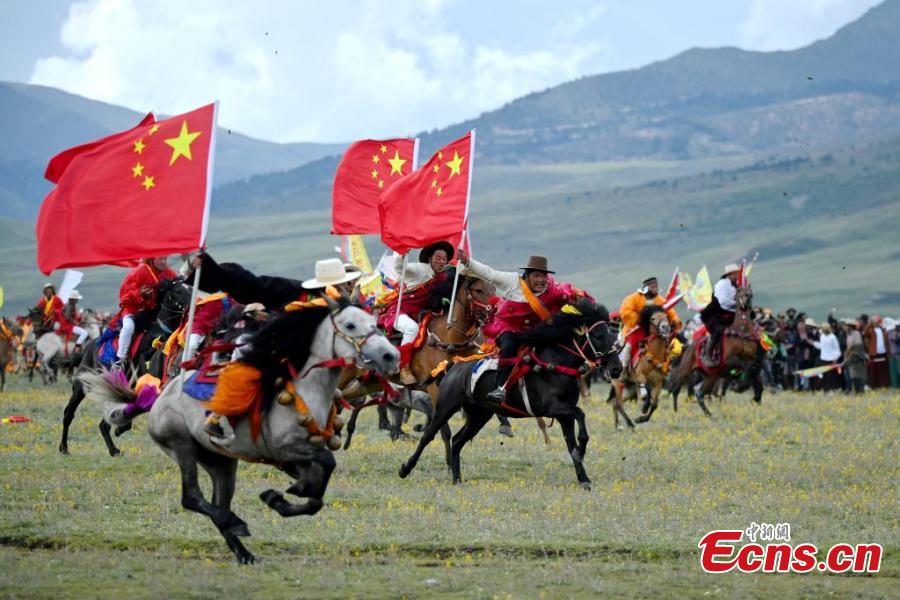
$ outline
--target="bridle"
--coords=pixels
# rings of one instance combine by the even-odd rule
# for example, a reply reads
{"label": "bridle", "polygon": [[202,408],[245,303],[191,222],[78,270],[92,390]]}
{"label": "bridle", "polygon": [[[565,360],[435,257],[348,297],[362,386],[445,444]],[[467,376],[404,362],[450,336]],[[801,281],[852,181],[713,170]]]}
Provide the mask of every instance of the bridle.
{"label": "bridle", "polygon": [[[496,309],[496,305],[478,300],[473,296],[471,284],[467,284],[465,288],[466,292],[465,296],[466,302],[464,319],[458,319],[449,327],[447,331],[457,332],[465,338],[461,343],[452,344],[443,341],[434,332],[429,332],[429,344],[443,351],[450,353],[459,351],[473,346],[481,328],[493,315]],[[473,320],[474,324],[470,325],[468,329],[464,330],[459,326],[464,320],[468,321]],[[462,305],[463,295],[458,295],[455,302]]]}
{"label": "bridle", "polygon": [[[181,302],[176,295],[172,296],[179,285],[183,285],[182,280],[174,283],[162,290],[160,290],[163,295],[159,305],[160,307],[157,316],[157,324],[163,332],[169,334],[173,333],[174,329],[167,325],[168,321],[176,317],[182,319],[188,302]],[[166,306],[170,301],[174,306]]]}
{"label": "bridle", "polygon": [[[585,367],[584,372],[585,374],[595,370],[606,363],[611,356],[617,353],[614,343],[610,345],[610,349],[604,352],[597,350],[594,343],[591,335],[595,328],[608,325],[607,321],[596,321],[589,326],[585,325],[575,329],[576,337],[571,340],[572,345],[562,344],[557,345],[570,354],[580,357],[584,362]],[[594,358],[592,359],[587,356],[586,349],[589,349]],[[583,337],[585,341],[579,344],[576,339],[578,337]]]}

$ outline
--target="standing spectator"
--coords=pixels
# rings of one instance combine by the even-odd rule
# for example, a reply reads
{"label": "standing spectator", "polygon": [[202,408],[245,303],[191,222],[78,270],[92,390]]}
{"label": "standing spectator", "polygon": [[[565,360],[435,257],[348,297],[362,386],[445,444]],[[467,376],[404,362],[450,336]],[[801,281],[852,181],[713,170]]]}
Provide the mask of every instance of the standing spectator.
{"label": "standing spectator", "polygon": [[873,315],[863,331],[863,336],[869,358],[868,371],[869,386],[873,389],[886,388],[890,386],[891,347],[887,332],[882,326],[880,315]]}
{"label": "standing spectator", "polygon": [[882,326],[887,332],[890,344],[891,364],[890,372],[891,384],[894,387],[900,387],[900,329],[896,320],[887,316],[883,321]]}
{"label": "standing spectator", "polygon": [[[829,323],[823,323],[820,328],[821,334],[817,341],[812,341],[812,344],[819,352],[818,366],[828,366],[840,364],[841,354],[839,342]],[[824,374],[822,382],[822,389],[827,393],[832,393],[836,390],[842,387],[841,380],[841,376],[836,369],[832,369]]]}
{"label": "standing spectator", "polygon": [[860,323],[851,319],[844,320],[844,322],[848,330],[847,337],[847,346],[844,355],[844,360],[845,368],[848,372],[851,383],[852,389],[856,394],[862,393],[866,385],[868,356],[864,342],[860,330]]}

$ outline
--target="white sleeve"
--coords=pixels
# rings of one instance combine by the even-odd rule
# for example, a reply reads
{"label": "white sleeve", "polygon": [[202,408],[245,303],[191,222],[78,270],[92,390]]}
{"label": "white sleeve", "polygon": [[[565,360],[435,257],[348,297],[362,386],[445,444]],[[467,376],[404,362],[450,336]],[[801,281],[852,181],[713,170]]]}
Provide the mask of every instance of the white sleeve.
{"label": "white sleeve", "polygon": [[514,272],[507,272],[497,271],[487,265],[470,258],[468,264],[462,265],[460,274],[472,276],[487,282],[495,286],[498,295],[504,298],[518,300],[521,295],[521,289],[519,283],[519,275]]}

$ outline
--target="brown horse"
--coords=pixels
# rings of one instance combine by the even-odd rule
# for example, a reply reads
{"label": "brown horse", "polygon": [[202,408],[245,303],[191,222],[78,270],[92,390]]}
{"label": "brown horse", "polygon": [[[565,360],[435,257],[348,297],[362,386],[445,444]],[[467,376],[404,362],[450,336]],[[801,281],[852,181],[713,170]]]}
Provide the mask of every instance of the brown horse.
{"label": "brown horse", "polygon": [[[437,386],[431,374],[434,369],[444,361],[456,356],[468,356],[478,351],[480,328],[493,312],[491,301],[495,294],[495,287],[481,280],[467,277],[460,277],[457,295],[450,311],[434,315],[427,325],[427,338],[424,344],[411,358],[410,369],[419,383],[410,387],[426,391],[431,397],[433,406],[437,398]],[[339,384],[340,394],[348,401],[363,398],[382,389],[378,381],[364,382],[360,377],[361,373],[356,370],[349,370],[342,374]],[[354,408],[346,429],[347,437],[344,448],[349,448],[358,415],[361,409],[361,405]],[[396,438],[399,433],[399,422],[395,422],[392,435]],[[447,426],[445,440],[449,441],[450,431]]]}
{"label": "brown horse", "polygon": [[[690,382],[695,373],[702,375],[702,384],[696,394],[696,400],[706,416],[712,416],[705,402],[704,398],[716,389],[717,384],[721,381],[733,377],[735,372],[746,374],[754,390],[754,402],[761,403],[763,385],[761,376],[762,352],[759,342],[758,328],[753,322],[751,313],[753,292],[750,287],[738,287],[735,297],[736,309],[734,323],[723,332],[722,340],[721,357],[716,367],[710,368],[700,366],[704,343],[694,343],[685,353],[676,378],[682,382]],[[709,336],[704,339],[709,343]]]}
{"label": "brown horse", "polygon": [[649,391],[649,396],[644,403],[641,414],[635,421],[641,423],[648,421],[658,405],[660,392],[665,382],[669,367],[670,325],[665,312],[661,307],[651,304],[642,309],[640,317],[640,325],[649,334],[641,343],[637,362],[633,365],[625,365],[621,376],[613,382],[615,397],[613,410],[615,427],[619,428],[619,415],[621,414],[629,428],[635,427],[624,410],[623,401],[638,397],[641,384]]}
{"label": "brown horse", "polygon": [[15,325],[4,317],[0,317],[0,393],[4,390],[5,384],[7,365],[11,363],[14,359],[18,342],[17,335],[22,334]]}

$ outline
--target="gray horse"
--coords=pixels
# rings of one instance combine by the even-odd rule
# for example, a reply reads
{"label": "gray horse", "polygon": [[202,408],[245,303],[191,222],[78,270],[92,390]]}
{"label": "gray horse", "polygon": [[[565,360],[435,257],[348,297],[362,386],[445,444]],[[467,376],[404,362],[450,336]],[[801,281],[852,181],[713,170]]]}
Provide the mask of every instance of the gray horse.
{"label": "gray horse", "polygon": [[[290,503],[281,492],[270,489],[259,495],[264,503],[284,517],[315,514],[323,507],[322,499],[336,463],[330,448],[338,445],[311,433],[308,422],[291,403],[272,402],[263,416],[260,436],[253,440],[247,418],[237,422],[226,445],[204,432],[205,418],[204,404],[182,393],[183,382],[192,372],[187,372],[174,379],[165,387],[150,410],[148,430],[153,439],[178,465],[181,471],[183,508],[209,516],[240,563],[253,563],[255,559],[238,538],[249,535],[246,523],[233,513],[230,507],[235,488],[238,461],[261,462],[273,465],[296,480],[286,492],[308,500],[298,504]],[[399,353],[379,331],[372,316],[343,300],[337,303],[329,301],[329,308],[315,308],[286,314],[267,324],[251,342],[252,348],[243,358],[251,362],[255,356],[267,356],[283,365],[285,359],[296,367],[292,374],[294,387],[309,409],[309,416],[322,430],[329,421],[340,367],[335,365],[337,358],[391,376],[399,371]],[[83,377],[90,398],[104,402],[106,420],[116,426],[131,420],[121,403],[135,400],[134,392],[118,390],[103,373]],[[198,482],[198,465],[208,472],[213,482],[212,502],[205,500]]]}

